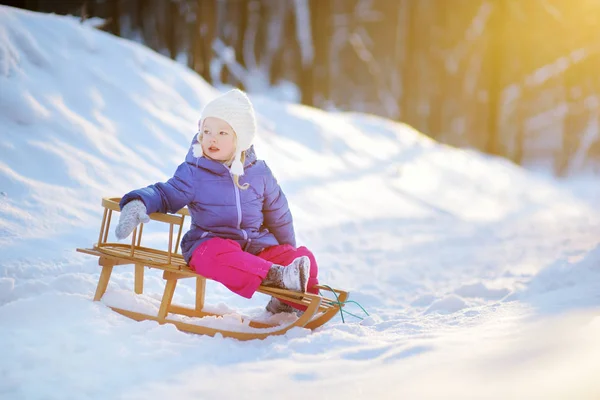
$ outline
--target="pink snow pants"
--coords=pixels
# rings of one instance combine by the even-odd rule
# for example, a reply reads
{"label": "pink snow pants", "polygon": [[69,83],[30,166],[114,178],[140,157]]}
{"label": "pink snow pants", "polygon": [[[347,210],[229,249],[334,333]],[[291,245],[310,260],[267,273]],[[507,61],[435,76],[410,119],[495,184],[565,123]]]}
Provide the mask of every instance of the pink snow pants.
{"label": "pink snow pants", "polygon": [[[219,282],[235,293],[246,298],[251,298],[256,291],[267,274],[272,264],[287,266],[296,258],[302,256],[308,256],[311,263],[310,275],[308,283],[308,292],[317,294],[319,290],[313,287],[318,284],[318,269],[315,257],[306,247],[296,248],[288,244],[273,246],[265,249],[256,255],[243,251],[240,245],[235,241],[229,239],[213,238],[204,242],[195,249],[188,265],[202,276]],[[302,310],[303,307],[288,303],[294,307]]]}

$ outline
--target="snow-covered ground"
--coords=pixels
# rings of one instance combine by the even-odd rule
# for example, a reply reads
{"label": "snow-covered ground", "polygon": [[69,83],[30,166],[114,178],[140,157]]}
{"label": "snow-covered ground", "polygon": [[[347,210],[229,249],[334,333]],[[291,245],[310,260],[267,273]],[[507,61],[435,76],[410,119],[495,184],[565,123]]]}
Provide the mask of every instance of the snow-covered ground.
{"label": "snow-covered ground", "polygon": [[[261,125],[256,154],[268,161],[287,194],[294,212],[298,240],[316,253],[323,283],[346,289],[371,315],[362,321],[348,315],[345,322],[338,318],[314,332],[296,328],[285,336],[247,342],[186,334],[152,322],[135,322],[111,311],[104,303],[91,301],[99,273],[96,259],[74,251],[78,247],[89,247],[97,238],[101,215],[100,199],[168,178],[185,155],[203,104],[218,92],[193,73],[143,47],[78,24],[74,19],[0,7],[0,399],[226,399],[230,398],[521,399],[599,399],[600,390],[600,179],[592,177],[562,183],[528,172],[504,160],[438,144],[404,125],[367,115],[325,112],[252,95]],[[105,299],[124,307],[155,307],[164,285],[158,271],[147,271],[144,296],[132,297],[133,267],[116,268]],[[247,315],[262,315],[267,298],[259,294],[250,301],[236,296],[218,284],[209,281],[207,302],[213,307],[228,308]],[[193,305],[194,295],[189,282],[181,281],[174,301]],[[149,239],[160,246],[163,237],[149,228]],[[349,304],[348,309],[360,316],[363,312]]]}

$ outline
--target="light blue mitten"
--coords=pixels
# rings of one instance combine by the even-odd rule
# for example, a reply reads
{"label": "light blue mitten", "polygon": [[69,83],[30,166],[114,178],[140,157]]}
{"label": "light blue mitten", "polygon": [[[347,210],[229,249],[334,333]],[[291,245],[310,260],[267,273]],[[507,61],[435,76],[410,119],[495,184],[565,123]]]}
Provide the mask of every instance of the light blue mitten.
{"label": "light blue mitten", "polygon": [[115,229],[115,234],[118,240],[124,239],[130,235],[140,222],[147,223],[151,220],[147,215],[147,211],[144,203],[139,200],[132,200],[125,205],[121,211],[118,224]]}

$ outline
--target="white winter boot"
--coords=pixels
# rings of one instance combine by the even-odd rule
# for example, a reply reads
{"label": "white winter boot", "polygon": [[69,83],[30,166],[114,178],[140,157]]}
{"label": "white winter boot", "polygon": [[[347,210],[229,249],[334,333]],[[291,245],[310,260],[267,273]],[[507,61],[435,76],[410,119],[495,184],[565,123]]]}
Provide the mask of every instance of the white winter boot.
{"label": "white winter boot", "polygon": [[302,293],[306,292],[310,273],[310,259],[306,256],[302,256],[297,258],[290,264],[286,266],[282,266],[277,264],[273,264],[270,269],[267,276],[262,283],[263,285],[277,288],[286,289]]}

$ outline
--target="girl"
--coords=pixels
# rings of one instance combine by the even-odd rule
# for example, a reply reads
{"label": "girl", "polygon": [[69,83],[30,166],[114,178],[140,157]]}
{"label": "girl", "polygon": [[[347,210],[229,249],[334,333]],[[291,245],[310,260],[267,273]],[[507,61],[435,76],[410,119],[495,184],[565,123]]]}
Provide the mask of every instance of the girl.
{"label": "girl", "polygon": [[[203,110],[199,124],[199,132],[194,138],[185,160],[166,183],[159,183],[127,193],[120,201],[121,213],[115,232],[119,240],[128,237],[140,222],[149,222],[148,214],[156,212],[175,212],[187,205],[191,216],[191,228],[184,236],[181,243],[182,254],[189,266],[202,276],[220,282],[232,291],[250,299],[261,284],[295,291],[317,293],[317,265],[313,254],[304,247],[296,248],[292,216],[285,196],[266,163],[256,158],[252,144],[256,129],[256,120],[252,104],[243,91],[234,89],[209,102]],[[270,313],[291,312],[293,307],[272,297],[266,308]]]}

